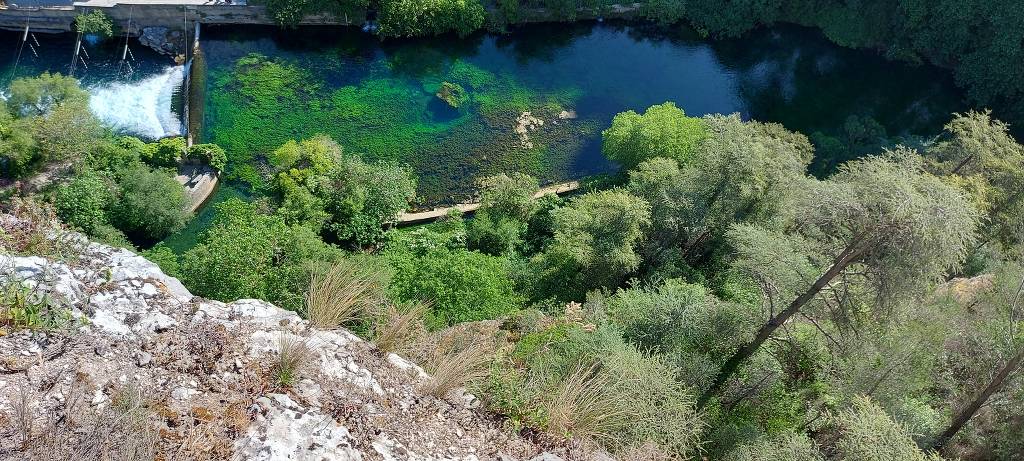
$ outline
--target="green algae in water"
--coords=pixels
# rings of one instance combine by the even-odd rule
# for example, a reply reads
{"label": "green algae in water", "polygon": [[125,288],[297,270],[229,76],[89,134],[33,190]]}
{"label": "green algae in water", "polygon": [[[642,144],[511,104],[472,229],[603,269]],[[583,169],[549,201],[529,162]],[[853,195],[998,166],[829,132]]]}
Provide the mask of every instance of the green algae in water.
{"label": "green algae in water", "polygon": [[[255,190],[266,190],[261,158],[290,139],[303,139],[319,134],[329,134],[349,152],[356,152],[370,160],[399,161],[413,166],[420,178],[419,195],[427,201],[451,201],[470,189],[475,176],[511,171],[527,172],[542,177],[564,177],[568,170],[550,171],[550,166],[569,164],[545,158],[549,153],[566,159],[572,154],[564,149],[580,133],[592,135],[593,130],[581,130],[570,121],[553,123],[529,136],[536,139],[526,148],[514,131],[518,115],[531,109],[552,119],[581,92],[570,88],[541,95],[506,77],[500,77],[459,59],[415,79],[395,76],[393,63],[369,65],[366,77],[355,83],[332,88],[324,78],[285,59],[252,54],[239,59],[232,68],[216,70],[208,113],[216,123],[207,133],[211,141],[225,147],[229,157],[228,178],[245,182]],[[458,108],[439,100],[437,96],[446,84],[462,91],[450,93]]]}

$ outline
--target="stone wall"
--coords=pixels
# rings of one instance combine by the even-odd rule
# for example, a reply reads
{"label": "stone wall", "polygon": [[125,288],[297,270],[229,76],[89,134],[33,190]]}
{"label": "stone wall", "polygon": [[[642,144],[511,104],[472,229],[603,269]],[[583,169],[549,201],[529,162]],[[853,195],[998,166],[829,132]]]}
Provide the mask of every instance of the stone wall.
{"label": "stone wall", "polygon": [[[28,20],[35,32],[63,32],[72,30],[74,18],[88,9],[100,9],[112,19],[119,30],[125,30],[131,21],[130,34],[138,35],[141,28],[158,26],[176,29],[184,29],[186,17],[190,24],[196,21],[205,24],[237,24],[270,25],[275,24],[263,6],[223,5],[163,5],[159,4],[131,5],[118,4],[108,7],[92,7],[88,8],[77,6],[33,8],[8,8],[0,9],[0,29],[22,30]],[[301,25],[345,25],[344,17],[340,20],[324,16],[308,16],[302,21]]]}

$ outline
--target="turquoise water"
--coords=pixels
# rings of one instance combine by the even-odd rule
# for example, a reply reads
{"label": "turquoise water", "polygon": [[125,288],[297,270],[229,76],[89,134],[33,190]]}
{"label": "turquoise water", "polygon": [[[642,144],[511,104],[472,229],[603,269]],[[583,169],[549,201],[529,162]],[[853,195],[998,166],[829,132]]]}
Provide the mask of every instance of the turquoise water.
{"label": "turquoise water", "polygon": [[[600,154],[600,132],[617,112],[673,101],[691,115],[737,112],[746,118],[778,122],[795,131],[845,136],[843,126],[850,115],[875,119],[890,136],[936,134],[954,111],[967,109],[948,72],[928,66],[913,66],[887,61],[872,53],[839,48],[814,31],[793,27],[760,30],[739,39],[708,41],[685,29],[614,23],[531,25],[504,35],[482,34],[460,40],[453,37],[384,41],[345,29],[309,29],[286,31],[269,28],[205,28],[202,42],[209,69],[204,138],[228,148],[233,179],[261,187],[260,157],[289,139],[329,133],[347,149],[371,158],[408,163],[420,177],[419,195],[428,203],[458,200],[478,177],[505,171],[523,171],[550,182],[615,170]],[[434,95],[441,82],[457,83],[466,89],[467,103],[454,110]],[[525,110],[545,122],[523,141],[513,130]],[[821,157],[812,168],[825,175],[838,159]],[[575,119],[558,118],[561,111],[576,113]]]}

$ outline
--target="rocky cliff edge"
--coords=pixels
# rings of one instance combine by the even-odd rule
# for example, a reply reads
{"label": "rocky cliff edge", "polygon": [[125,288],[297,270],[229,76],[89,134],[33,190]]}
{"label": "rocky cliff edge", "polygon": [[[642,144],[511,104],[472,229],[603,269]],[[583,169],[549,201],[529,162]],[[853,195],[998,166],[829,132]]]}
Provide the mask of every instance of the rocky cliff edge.
{"label": "rocky cliff edge", "polygon": [[[155,264],[131,252],[91,242],[74,233],[63,233],[60,256],[24,256],[9,250],[0,252],[0,282],[8,306],[29,305],[43,299],[54,308],[31,329],[0,324],[0,459],[103,459],[406,460],[560,460],[507,430],[471,394],[458,390],[438,399],[419,391],[420,384],[429,378],[418,366],[394,354],[381,354],[373,345],[344,330],[319,331],[295,314],[259,300],[247,299],[226,303],[195,297],[176,279],[166,275]],[[309,348],[309,362],[293,385],[284,390],[266,378],[283,349],[300,342]],[[8,238],[17,233],[18,219],[5,214],[0,220]],[[33,297],[31,304],[18,299],[21,295]]]}

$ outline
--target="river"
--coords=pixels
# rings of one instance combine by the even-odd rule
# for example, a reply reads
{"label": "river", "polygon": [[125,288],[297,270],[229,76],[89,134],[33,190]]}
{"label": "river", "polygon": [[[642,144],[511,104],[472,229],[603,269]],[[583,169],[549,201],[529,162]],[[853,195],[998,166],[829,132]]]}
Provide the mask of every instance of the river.
{"label": "river", "polygon": [[[778,122],[809,135],[817,131],[842,138],[850,115],[875,119],[889,136],[936,134],[954,111],[964,110],[963,96],[946,70],[890,62],[873,53],[837,47],[814,30],[792,27],[759,30],[739,39],[710,41],[686,29],[617,23],[533,24],[504,35],[480,34],[460,40],[454,37],[383,41],[359,32],[334,29],[204,28],[202,45],[208,68],[204,138],[227,148],[234,168],[232,177],[259,184],[259,157],[287,140],[328,133],[347,149],[373,159],[393,160],[409,164],[419,176],[419,195],[429,202],[452,200],[472,186],[473,178],[505,171],[523,171],[550,182],[615,170],[600,154],[600,134],[616,113],[671,101],[691,115],[737,112],[745,118]],[[457,83],[465,89],[466,102],[455,110],[434,96],[441,82]],[[519,117],[525,112],[545,122],[523,138],[514,131]],[[812,168],[818,173],[827,173],[838,159],[820,157]],[[558,118],[563,111],[577,118]]]}
{"label": "river", "polygon": [[[888,61],[873,52],[847,49],[832,44],[817,31],[789,26],[758,30],[736,39],[708,40],[687,29],[619,22],[527,25],[504,34],[383,41],[352,28],[306,28],[291,31],[267,27],[205,27],[200,41],[205,63],[205,107],[200,140],[221,144],[229,153],[228,186],[258,194],[267,189],[263,156],[287,140],[329,134],[347,150],[371,159],[407,163],[418,176],[421,204],[459,201],[480,176],[522,170],[548,183],[616,170],[600,153],[601,134],[616,113],[671,101],[691,115],[738,112],[743,118],[777,122],[817,140],[876,142],[881,138],[937,134],[952,112],[968,109],[948,70]],[[86,45],[88,57],[76,64],[76,74],[90,93],[93,112],[116,131],[151,139],[181,133],[179,99],[181,67],[130,39],[128,59],[122,61],[123,37]],[[1,32],[0,79],[37,74],[44,70],[67,73],[74,49],[73,34],[31,36],[13,73],[21,33]],[[811,171],[822,176],[848,157],[864,152],[820,149]],[[212,212],[206,209],[190,228],[171,239],[179,251],[190,246]],[[434,96],[443,82],[456,83],[465,91],[456,109]],[[237,191],[225,189],[217,197],[237,196]]]}

